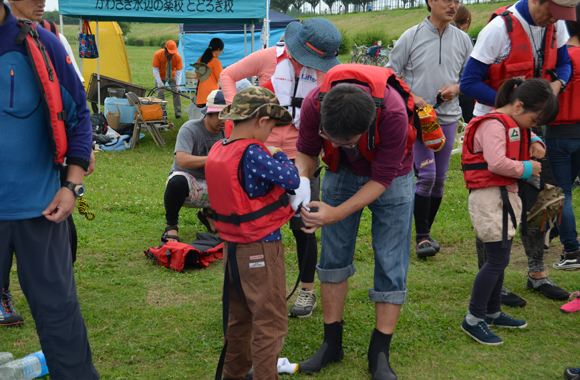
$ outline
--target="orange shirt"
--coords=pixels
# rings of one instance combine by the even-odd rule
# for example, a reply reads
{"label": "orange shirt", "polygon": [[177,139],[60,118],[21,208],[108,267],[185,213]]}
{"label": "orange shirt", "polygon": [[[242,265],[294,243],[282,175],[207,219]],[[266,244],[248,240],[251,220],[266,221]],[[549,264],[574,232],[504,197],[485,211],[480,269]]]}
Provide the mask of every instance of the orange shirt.
{"label": "orange shirt", "polygon": [[[202,82],[198,82],[198,86],[196,104],[206,104],[209,94],[214,90],[219,90],[219,85],[218,81],[223,70],[221,62],[216,58],[214,53],[212,53],[214,58],[207,64],[211,71],[211,74],[209,78]],[[201,62],[201,57],[200,57],[197,62]]]}
{"label": "orange shirt", "polygon": [[[165,80],[167,72],[167,59],[165,55],[165,49],[160,49],[155,53],[152,66],[159,68],[159,72],[161,79]],[[171,60],[172,76],[174,79],[176,70],[183,70],[182,60],[179,54],[175,54]]]}

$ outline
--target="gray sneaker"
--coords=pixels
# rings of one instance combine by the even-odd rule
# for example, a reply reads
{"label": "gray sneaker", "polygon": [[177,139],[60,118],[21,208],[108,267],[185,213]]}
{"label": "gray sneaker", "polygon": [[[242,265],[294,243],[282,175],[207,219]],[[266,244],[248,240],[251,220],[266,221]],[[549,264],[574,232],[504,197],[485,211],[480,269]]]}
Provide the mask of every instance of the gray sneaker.
{"label": "gray sneaker", "polygon": [[289,317],[307,318],[311,316],[313,311],[316,306],[316,294],[312,291],[303,288],[298,291],[297,299],[294,304],[289,313]]}

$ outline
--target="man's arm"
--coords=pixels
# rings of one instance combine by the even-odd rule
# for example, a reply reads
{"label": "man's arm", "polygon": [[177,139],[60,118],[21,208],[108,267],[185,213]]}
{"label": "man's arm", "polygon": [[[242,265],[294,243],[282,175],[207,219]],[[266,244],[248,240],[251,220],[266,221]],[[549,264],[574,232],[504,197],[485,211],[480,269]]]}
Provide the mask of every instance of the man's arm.
{"label": "man's arm", "polygon": [[[70,216],[74,210],[76,203],[76,198],[74,193],[68,188],[62,187],[55,195],[52,201],[42,213],[47,219],[53,222],[58,223],[62,222]],[[77,184],[82,183],[85,169],[77,165],[68,165],[68,170],[67,181]]]}
{"label": "man's arm", "polygon": [[483,79],[489,69],[489,65],[483,63],[472,57],[471,57],[468,62],[463,73],[460,84],[460,89],[461,93],[465,94],[484,104],[493,105],[495,104],[495,99],[497,96],[497,92],[487,85],[483,83]]}
{"label": "man's arm", "polygon": [[204,167],[208,156],[195,156],[182,151],[179,151],[175,153],[177,163],[180,168],[197,169]]}
{"label": "man's arm", "polygon": [[[568,50],[566,45],[565,45],[558,48],[557,53],[557,61],[555,69],[557,79],[561,79],[567,83],[570,79],[572,72],[572,65],[571,60],[569,56]],[[559,80],[556,80],[552,82],[551,81],[550,85],[556,97],[560,92],[562,84]]]}
{"label": "man's arm", "polygon": [[324,226],[335,223],[342,220],[353,213],[365,207],[376,200],[386,189],[386,187],[372,180],[370,180],[358,191],[350,198],[339,206],[335,207],[330,206],[322,202],[311,202],[305,206],[309,208],[318,207],[318,212],[309,212],[303,207],[301,211],[301,216],[306,227],[301,229],[305,232],[311,233]]}
{"label": "man's arm", "polygon": [[165,82],[161,79],[159,71],[159,67],[153,67],[153,72],[157,86],[158,87],[162,87],[164,83]]}

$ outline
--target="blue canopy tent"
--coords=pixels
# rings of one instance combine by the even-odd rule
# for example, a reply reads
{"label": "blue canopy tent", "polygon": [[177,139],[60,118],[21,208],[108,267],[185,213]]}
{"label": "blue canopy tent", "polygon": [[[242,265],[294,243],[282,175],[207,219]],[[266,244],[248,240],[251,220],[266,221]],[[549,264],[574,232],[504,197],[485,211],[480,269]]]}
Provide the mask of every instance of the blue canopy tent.
{"label": "blue canopy tent", "polygon": [[[98,44],[98,21],[117,21],[163,23],[236,23],[253,25],[267,17],[267,0],[219,0],[213,1],[175,0],[169,1],[157,0],[59,0],[59,11],[61,15],[80,18],[82,28],[82,18],[97,22],[97,46]],[[98,98],[100,99],[100,85]],[[100,83],[100,72],[98,76]]]}
{"label": "blue canopy tent", "polygon": [[[224,41],[224,52],[219,58],[224,68],[239,61],[247,55],[244,30],[244,24],[235,23],[219,24],[190,24],[185,23],[180,25],[180,34],[179,53],[183,57],[186,70],[190,69],[190,64],[197,62],[204,52],[212,38],[219,38]],[[287,25],[291,22],[299,20],[275,11],[269,10],[270,27],[269,46],[274,46],[283,34]],[[254,33],[254,44],[260,48],[264,46],[259,46],[261,35],[263,28],[263,23],[259,23],[254,25],[258,31]]]}

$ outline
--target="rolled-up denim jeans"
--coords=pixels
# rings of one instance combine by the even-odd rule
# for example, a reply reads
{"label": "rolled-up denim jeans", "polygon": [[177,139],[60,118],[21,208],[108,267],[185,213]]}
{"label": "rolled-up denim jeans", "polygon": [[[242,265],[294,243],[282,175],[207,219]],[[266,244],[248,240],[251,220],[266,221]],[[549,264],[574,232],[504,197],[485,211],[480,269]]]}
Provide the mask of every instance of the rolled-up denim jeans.
{"label": "rolled-up denim jeans", "polygon": [[[414,179],[412,173],[395,178],[389,188],[368,206],[372,214],[372,243],[375,256],[374,285],[369,291],[370,301],[401,305],[406,301],[406,280],[410,257],[410,248],[414,193]],[[353,260],[362,209],[355,212],[339,222],[323,227],[321,231],[321,256],[317,268],[318,277],[322,283],[340,283],[353,276],[356,270]],[[322,201],[334,207],[338,206],[348,200],[369,181],[370,177],[355,175],[340,164],[336,173],[327,170],[322,180]]]}

